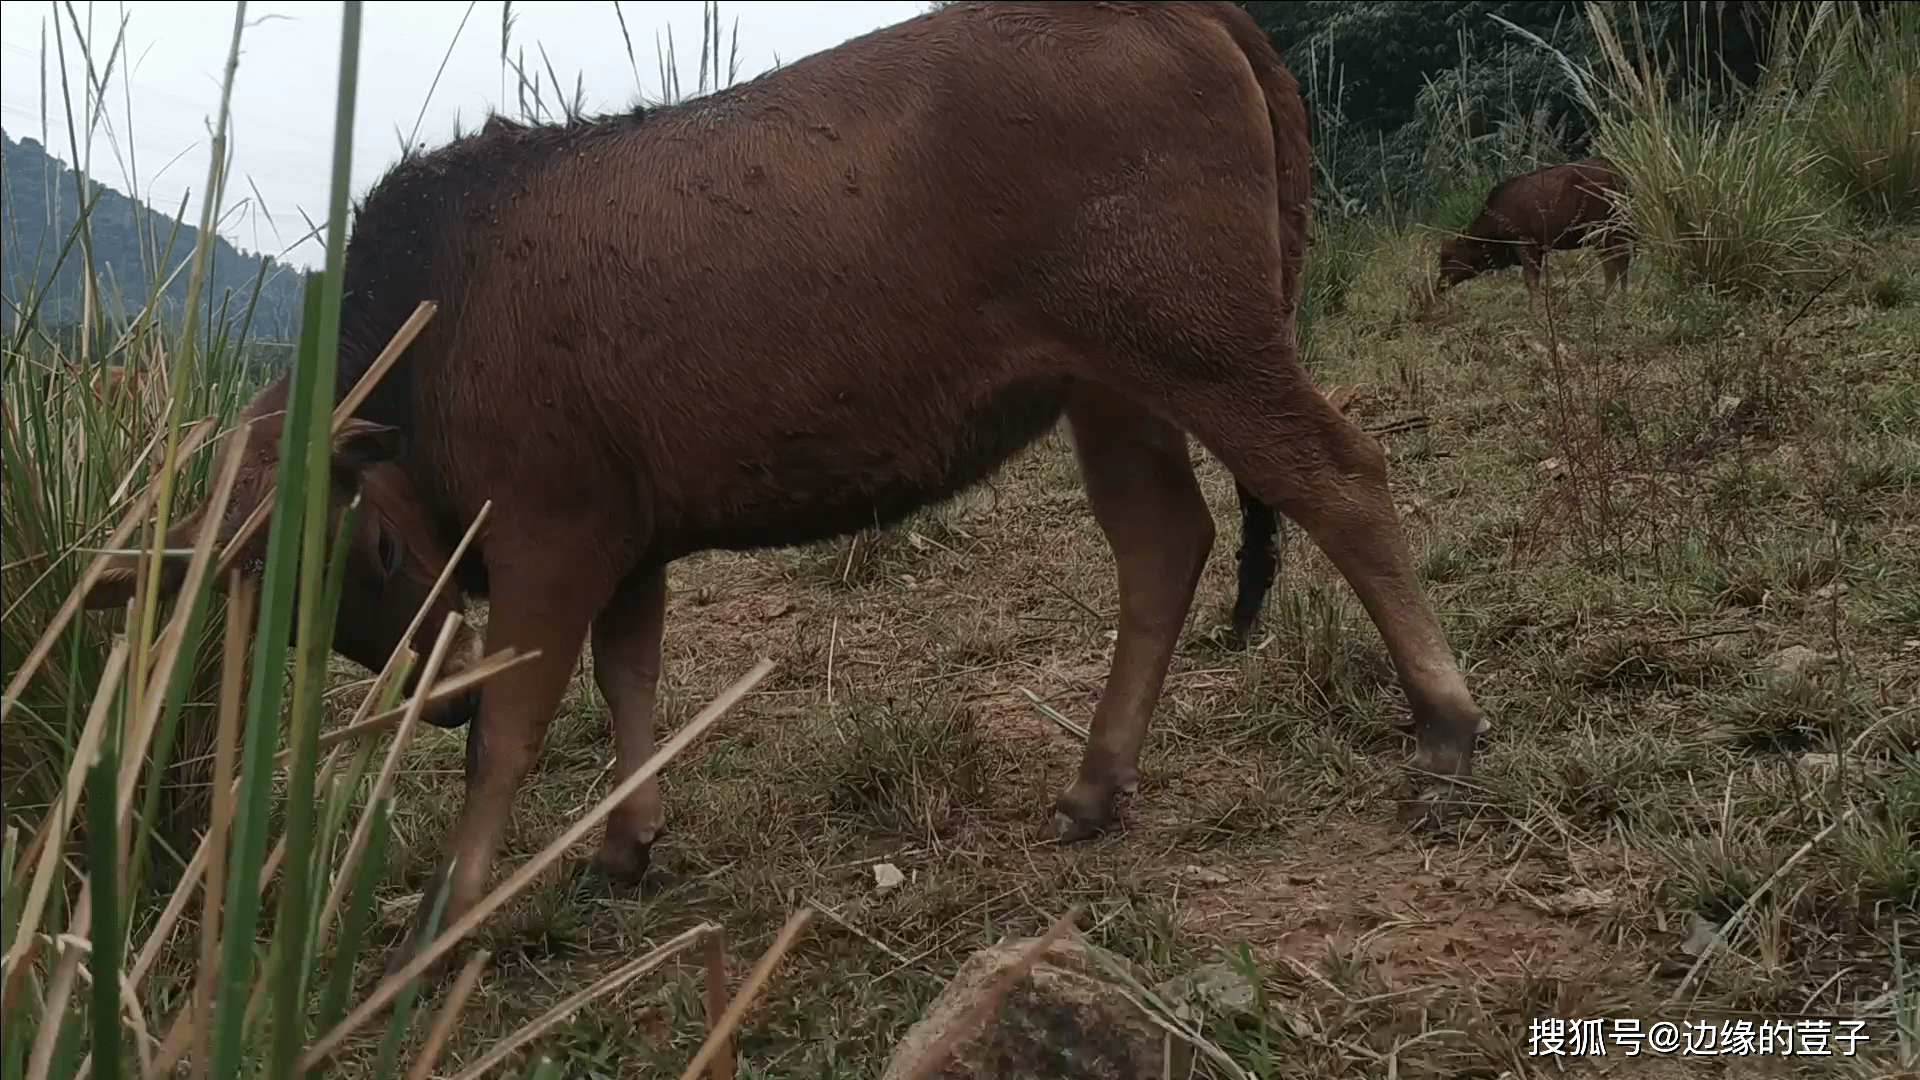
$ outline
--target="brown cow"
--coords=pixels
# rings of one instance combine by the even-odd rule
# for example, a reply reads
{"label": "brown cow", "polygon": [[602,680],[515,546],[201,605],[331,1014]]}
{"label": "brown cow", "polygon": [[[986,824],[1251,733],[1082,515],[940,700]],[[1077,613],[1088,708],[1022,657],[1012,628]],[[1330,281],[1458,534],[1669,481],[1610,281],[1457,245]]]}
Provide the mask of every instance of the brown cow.
{"label": "brown cow", "polygon": [[1462,232],[1442,238],[1436,294],[1480,274],[1520,265],[1531,302],[1548,252],[1595,244],[1599,247],[1604,274],[1603,296],[1610,295],[1617,281],[1622,289],[1632,253],[1622,225],[1614,222],[1614,201],[1621,189],[1618,174],[1606,159],[1596,158],[1545,168],[1504,180],[1490,191],[1478,215]]}
{"label": "brown cow", "polygon": [[[1141,745],[1215,531],[1188,459],[1192,433],[1255,495],[1307,531],[1354,587],[1386,642],[1417,721],[1419,771],[1465,776],[1483,720],[1419,584],[1388,493],[1383,449],[1318,394],[1296,357],[1292,333],[1308,224],[1309,147],[1297,85],[1253,20],[1231,3],[960,3],[885,28],[700,100],[592,122],[531,129],[494,118],[481,132],[395,166],[363,200],[347,253],[340,375],[350,385],[422,298],[438,302],[439,314],[364,404],[342,467],[362,467],[387,434],[405,435],[393,461],[412,482],[436,550],[449,550],[487,499],[494,512],[456,577],[466,594],[490,598],[486,650],[539,651],[541,658],[484,688],[469,737],[467,799],[428,897],[446,888],[449,923],[481,896],[514,801],[588,637],[624,776],[650,755],[669,562],[700,551],[804,544],[890,523],[979,481],[1066,416],[1094,514],[1116,555],[1121,600],[1115,653],[1077,778],[1056,800],[1055,833],[1078,840],[1108,825],[1116,796],[1137,786]],[[658,786],[645,786],[611,818],[595,861],[617,875],[640,874],[663,819]],[[342,605],[339,620],[391,648],[405,624],[394,609]],[[236,489],[241,509],[257,505],[277,423],[252,426],[262,457]]]}

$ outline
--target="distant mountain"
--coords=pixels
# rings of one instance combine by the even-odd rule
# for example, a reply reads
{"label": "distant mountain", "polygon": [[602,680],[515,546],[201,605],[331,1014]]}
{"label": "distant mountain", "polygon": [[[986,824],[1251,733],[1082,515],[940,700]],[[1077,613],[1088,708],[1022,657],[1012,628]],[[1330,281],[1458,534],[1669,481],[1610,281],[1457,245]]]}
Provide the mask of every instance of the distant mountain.
{"label": "distant mountain", "polygon": [[[75,174],[31,137],[16,142],[0,131],[0,293],[8,301],[0,311],[0,330],[13,330],[16,308],[27,295],[44,294],[39,316],[45,326],[76,323],[83,299],[81,285],[84,256],[77,240],[49,287],[49,276],[77,222],[80,202]],[[94,260],[100,281],[117,290],[128,313],[145,301],[154,272],[164,277],[189,259],[197,239],[197,228],[183,223],[173,236],[174,218],[95,180],[89,187],[98,196],[90,216]],[[214,319],[223,315],[235,326],[244,317],[267,256],[246,252],[216,236],[203,296]],[[247,334],[253,340],[291,340],[298,335],[302,288],[300,269],[275,262],[267,266]],[[165,319],[174,324],[184,312],[189,273],[180,271],[162,295]],[[172,237],[164,268],[150,266]]]}

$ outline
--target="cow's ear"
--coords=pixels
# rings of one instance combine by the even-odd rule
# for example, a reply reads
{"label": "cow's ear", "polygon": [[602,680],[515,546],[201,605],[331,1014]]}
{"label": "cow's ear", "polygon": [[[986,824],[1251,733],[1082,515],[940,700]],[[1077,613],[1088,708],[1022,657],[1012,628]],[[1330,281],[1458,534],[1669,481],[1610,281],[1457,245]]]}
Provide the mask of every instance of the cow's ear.
{"label": "cow's ear", "polygon": [[[135,593],[144,565],[143,558],[131,555],[116,555],[111,557],[83,599],[82,608],[93,610],[124,606]],[[163,558],[159,580],[160,596],[170,599],[183,584],[189,557],[171,548]]]}
{"label": "cow's ear", "polygon": [[135,592],[138,564],[133,559],[113,561],[105,567],[83,599],[83,607],[87,609],[100,609],[124,606]]}
{"label": "cow's ear", "polygon": [[401,433],[395,427],[357,419],[350,419],[335,436],[333,450],[335,465],[346,469],[356,470],[390,462],[399,456],[402,445]]}

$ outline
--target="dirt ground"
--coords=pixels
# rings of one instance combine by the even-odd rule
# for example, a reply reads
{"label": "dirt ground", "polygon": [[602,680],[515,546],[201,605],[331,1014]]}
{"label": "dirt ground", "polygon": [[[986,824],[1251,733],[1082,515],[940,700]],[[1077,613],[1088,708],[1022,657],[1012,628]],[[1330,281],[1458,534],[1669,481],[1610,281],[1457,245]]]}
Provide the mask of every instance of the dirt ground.
{"label": "dirt ground", "polygon": [[[1259,1017],[1211,1016],[1207,1036],[1256,1077],[1897,1075],[1895,1009],[1916,1007],[1920,720],[1920,412],[1912,343],[1920,340],[1920,256],[1909,241],[1806,308],[1681,297],[1637,272],[1625,303],[1598,300],[1598,267],[1584,253],[1555,258],[1556,314],[1529,313],[1517,275],[1472,282],[1439,305],[1408,296],[1432,260],[1429,238],[1378,234],[1313,330],[1315,376],[1390,447],[1393,487],[1430,596],[1490,718],[1470,813],[1446,830],[1408,831],[1394,821],[1394,800],[1411,747],[1407,711],[1378,636],[1328,561],[1293,529],[1254,649],[1221,647],[1239,529],[1229,476],[1196,445],[1193,450],[1220,532],[1117,832],[1064,849],[1040,839],[1053,796],[1072,778],[1080,745],[1028,697],[1084,725],[1104,680],[1117,604],[1110,554],[1085,508],[1068,442],[1056,431],[985,486],[864,543],[689,559],[673,568],[661,736],[764,656],[779,664],[767,682],[664,773],[669,830],[638,893],[607,886],[584,869],[594,839],[477,934],[491,968],[448,1059],[469,1061],[501,1034],[701,918],[726,927],[736,974],[753,962],[794,907],[822,912],[742,1028],[742,1077],[875,1077],[898,1039],[971,950],[1035,932],[1080,901],[1085,935],[1164,978],[1239,954],[1264,991]],[[1862,1057],[1529,1056],[1535,1019],[1776,1020],[1859,1015],[1868,1022]],[[670,967],[575,1015],[538,1044],[579,1078],[676,1075],[703,1038],[699,975],[692,965]],[[538,769],[522,793],[498,877],[543,845],[611,784],[605,715],[584,664]],[[383,942],[397,941],[461,798],[462,735],[423,731],[399,790]],[[1742,913],[1727,954],[1701,961],[1697,933]],[[905,883],[878,890],[872,865],[897,866]]]}

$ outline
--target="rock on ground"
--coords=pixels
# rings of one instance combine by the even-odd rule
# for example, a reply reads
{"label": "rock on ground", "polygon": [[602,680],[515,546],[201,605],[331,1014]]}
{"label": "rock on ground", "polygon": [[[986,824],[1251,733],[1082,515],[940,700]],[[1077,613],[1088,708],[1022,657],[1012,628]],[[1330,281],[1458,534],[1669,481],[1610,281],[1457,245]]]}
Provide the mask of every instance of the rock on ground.
{"label": "rock on ground", "polygon": [[[1160,1080],[1164,1033],[1119,987],[1092,955],[1098,948],[1070,939],[1054,943],[974,1034],[962,1039],[932,1077],[946,1080]],[[948,1029],[959,1023],[1036,939],[1006,941],[973,954],[895,1049],[881,1080],[900,1080]],[[1141,971],[1125,959],[1103,951],[1102,958],[1140,980]]]}

